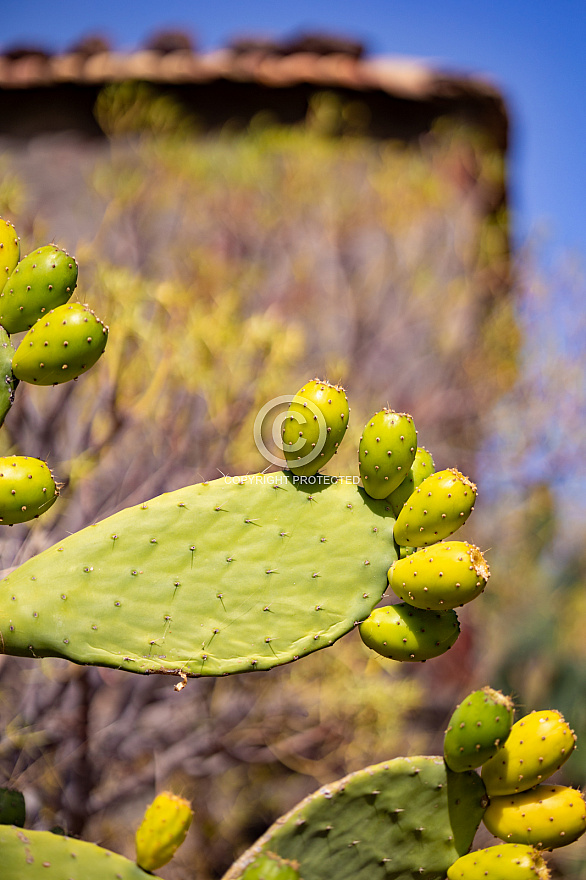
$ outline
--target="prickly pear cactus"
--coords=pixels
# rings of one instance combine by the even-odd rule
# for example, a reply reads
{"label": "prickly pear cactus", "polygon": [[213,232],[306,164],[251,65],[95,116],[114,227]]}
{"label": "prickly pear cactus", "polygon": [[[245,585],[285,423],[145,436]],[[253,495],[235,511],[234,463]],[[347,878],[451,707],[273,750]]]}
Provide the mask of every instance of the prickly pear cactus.
{"label": "prickly pear cactus", "polygon": [[586,832],[586,803],[583,794],[578,790],[564,786],[545,783],[516,794],[492,797],[484,818],[484,824],[494,836],[508,842],[535,846],[541,849],[551,849],[571,844]]}
{"label": "prickly pear cactus", "polygon": [[387,497],[393,511],[395,517],[397,518],[403,506],[423,480],[435,472],[435,467],[433,459],[430,453],[423,446],[418,446],[415,454],[415,458],[411,467],[406,477],[392,493]]}
{"label": "prickly pear cactus", "polygon": [[0,289],[3,287],[6,281],[14,270],[20,258],[20,241],[15,228],[10,222],[0,218]]}
{"label": "prickly pear cactus", "polygon": [[228,871],[223,880],[240,880],[249,865],[263,852],[272,851],[286,859],[298,862],[300,876],[306,880],[355,880],[359,875],[374,880],[443,880],[448,867],[468,850],[484,813],[486,802],[484,788],[477,774],[454,774],[447,769],[442,759],[435,757],[397,758],[366,768],[320,789],[275,823]]}
{"label": "prickly pear cactus", "polygon": [[441,655],[453,646],[460,633],[459,623],[455,611],[437,612],[418,609],[406,603],[398,604],[375,608],[359,628],[361,638],[368,647],[380,654],[393,660],[421,662]]}
{"label": "prickly pear cactus", "polygon": [[286,860],[274,853],[267,851],[259,854],[247,867],[242,876],[243,880],[299,880],[299,866],[298,862]]}
{"label": "prickly pear cactus", "polygon": [[411,470],[417,450],[417,434],[411,415],[404,413],[398,413],[389,409],[384,409],[370,418],[363,430],[359,445],[359,465],[360,475],[365,489],[370,496],[377,499],[386,498],[403,482]]}
{"label": "prickly pear cactus", "polygon": [[21,792],[6,788],[0,788],[0,824],[14,825],[20,827],[24,826],[26,815],[26,811],[24,798]]}
{"label": "prickly pear cactus", "polygon": [[299,485],[293,476],[280,473],[218,480],[174,491],[119,513],[68,538],[29,561],[0,582],[0,630],[4,652],[24,656],[61,656],[79,663],[98,664],[140,672],[161,672],[199,676],[268,669],[330,645],[367,617],[386,589],[388,564],[396,556],[392,539],[393,518],[386,502],[373,500],[355,484],[318,477],[312,485]]}
{"label": "prickly pear cactus", "polygon": [[483,849],[464,855],[448,869],[447,880],[506,880],[549,880],[551,875],[541,853],[533,847],[517,844],[503,844]]}
{"label": "prickly pear cactus", "polygon": [[494,756],[506,741],[510,733],[513,721],[514,705],[511,698],[487,686],[468,695],[460,704],[451,716],[444,739],[444,757],[449,767],[456,772],[460,772],[481,766]]}
{"label": "prickly pear cactus", "polygon": [[33,325],[22,340],[14,355],[12,367],[15,376],[20,380],[39,385],[59,384],[77,378],[92,367],[104,352],[108,336],[108,329],[88,306],[77,303],[68,303],[53,309]]}
{"label": "prickly pear cactus", "polygon": [[55,502],[60,493],[50,469],[46,463],[35,458],[24,456],[6,456],[0,458],[0,525],[10,525],[30,521],[48,510]]}
{"label": "prickly pear cactus", "polygon": [[[14,400],[14,394],[17,383],[13,375],[12,368],[12,362],[15,351],[4,328],[0,326],[0,428]],[[0,219],[0,227],[2,222]]]}
{"label": "prickly pear cactus", "polygon": [[151,872],[167,864],[184,841],[193,818],[193,813],[189,801],[170,792],[161,792],[147,808],[142,822],[137,830],[135,839],[136,843],[137,864],[144,869]]}
{"label": "prickly pear cactus", "polygon": [[90,843],[45,831],[26,831],[14,826],[0,825],[0,856],[2,868],[2,880],[148,880],[153,875],[144,871],[134,863],[120,855]]}
{"label": "prickly pear cactus", "polygon": [[47,245],[37,249],[22,259],[17,265],[0,292],[0,324],[11,334],[27,330],[40,318],[52,309],[67,302],[70,298],[77,283],[78,269],[75,259],[55,245]]}
{"label": "prickly pear cactus", "polygon": [[488,565],[481,551],[475,546],[467,542],[449,541],[435,544],[427,548],[423,548],[393,563],[389,571],[389,586],[401,600],[418,608],[440,611],[455,608],[466,604],[479,596],[486,586],[490,573]]}
{"label": "prickly pear cactus", "polygon": [[501,749],[488,761],[482,766],[482,776],[490,796],[511,794],[524,791],[545,780],[563,765],[571,754],[575,746],[576,738],[570,726],[557,710],[544,710],[531,713],[518,720],[512,727],[509,736]]}
{"label": "prickly pear cactus", "polygon": [[308,476],[314,475],[327,464],[337,451],[347,429],[349,416],[349,407],[344,388],[315,379],[306,383],[297,393],[290,404],[283,426],[283,451],[289,467],[294,474]]}
{"label": "prickly pear cactus", "polygon": [[410,497],[397,518],[394,533],[398,545],[420,547],[435,543],[448,537],[465,523],[473,509],[476,496],[476,486],[456,469],[448,469],[436,473],[423,480]]}

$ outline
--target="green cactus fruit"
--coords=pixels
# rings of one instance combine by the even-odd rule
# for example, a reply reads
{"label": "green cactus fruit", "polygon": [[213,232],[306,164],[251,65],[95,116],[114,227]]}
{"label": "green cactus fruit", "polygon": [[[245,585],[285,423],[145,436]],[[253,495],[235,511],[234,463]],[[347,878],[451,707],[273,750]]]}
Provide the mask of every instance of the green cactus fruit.
{"label": "green cactus fruit", "polygon": [[398,758],[365,768],[319,789],[278,820],[226,873],[224,880],[239,880],[260,854],[269,850],[286,859],[298,862],[301,877],[313,880],[350,880],[367,877],[371,880],[441,880],[452,863],[469,849],[485,809],[486,799],[484,789],[477,774],[452,774],[439,757]]}
{"label": "green cactus fruit", "polygon": [[13,361],[13,373],[19,379],[33,384],[44,385],[59,384],[78,377],[92,367],[103,353],[108,337],[108,329],[88,306],[77,303],[69,303],[57,307],[33,325],[22,340],[16,351]]}
{"label": "green cactus fruit", "polygon": [[2,288],[7,280],[14,270],[20,258],[20,241],[14,226],[9,222],[0,217],[0,288]]}
{"label": "green cactus fruit", "polygon": [[448,766],[455,772],[461,772],[481,766],[498,751],[499,747],[505,742],[510,732],[513,721],[514,705],[511,698],[489,687],[485,687],[472,693],[461,702],[452,715],[447,728],[444,741],[444,757]]}
{"label": "green cactus fruit", "polygon": [[13,374],[12,369],[12,362],[14,354],[14,349],[11,343],[8,335],[4,328],[0,327],[0,425],[1,427],[9,410],[13,402],[15,390],[18,383]]}
{"label": "green cactus fruit", "polygon": [[484,817],[484,824],[494,836],[508,842],[530,845],[543,849],[549,849],[565,846],[577,840],[586,830],[586,804],[583,794],[578,790],[564,786],[545,783],[513,795],[492,797]]}
{"label": "green cactus fruit", "polygon": [[167,864],[184,841],[193,818],[193,813],[190,802],[170,792],[161,792],[147,808],[144,817],[136,833],[136,861],[139,867],[151,872]]}
{"label": "green cactus fruit", "polygon": [[519,844],[501,844],[466,854],[458,859],[447,871],[447,880],[550,880],[551,875],[540,851],[533,847]]}
{"label": "green cactus fruit", "polygon": [[378,499],[387,498],[407,477],[413,465],[417,448],[417,433],[411,416],[404,413],[398,413],[386,408],[369,419],[363,431],[359,445],[359,471],[366,492],[372,497]]}
{"label": "green cactus fruit", "polygon": [[273,668],[330,645],[368,616],[387,588],[386,570],[394,555],[392,536],[393,517],[386,502],[371,500],[361,488],[343,479],[316,476],[314,485],[300,485],[291,474],[281,473],[226,478],[180,489],[118,513],[67,538],[22,565],[0,582],[0,629],[5,653],[27,656],[59,656],[81,663],[104,665],[142,673],[159,672],[180,675],[218,675]]}
{"label": "green cactus fruit", "polygon": [[488,761],[482,766],[482,776],[489,795],[505,795],[524,791],[547,779],[564,764],[574,749],[576,738],[572,729],[557,710],[544,710],[533,712],[523,717],[512,726],[509,736],[501,749]]}
{"label": "green cactus fruit", "polygon": [[393,563],[388,573],[389,585],[399,598],[417,608],[442,611],[461,606],[475,599],[484,589],[490,575],[489,567],[481,551],[475,546],[466,542],[450,541],[445,543],[441,542],[419,550]]}
{"label": "green cactus fruit", "polygon": [[25,822],[26,816],[25,800],[21,792],[5,788],[0,788],[0,825],[14,825],[19,827],[23,827]]}
{"label": "green cactus fruit", "polygon": [[38,459],[25,456],[6,456],[0,458],[0,524],[5,525],[27,522],[46,512],[55,502],[60,493],[48,465]]}
{"label": "green cactus fruit", "polygon": [[259,853],[261,854],[249,864],[243,873],[243,880],[299,880],[299,863],[282,858],[276,854],[269,851]]}
{"label": "green cactus fruit", "polygon": [[426,478],[416,489],[402,509],[396,521],[394,533],[397,544],[418,547],[433,544],[448,537],[465,523],[473,509],[476,496],[476,486],[456,469],[448,469],[436,473]]}
{"label": "green cactus fruit", "polygon": [[77,282],[78,268],[75,259],[55,245],[46,245],[25,256],[17,265],[0,292],[0,323],[11,334],[27,330],[39,319],[52,309],[65,303],[70,299]]}
{"label": "green cactus fruit", "polygon": [[91,843],[45,831],[23,830],[14,826],[0,825],[0,846],[2,870],[2,880],[152,880],[152,874],[146,872],[129,859]]}
{"label": "green cactus fruit", "polygon": [[398,516],[403,506],[414,491],[420,485],[422,481],[435,472],[435,468],[432,456],[424,447],[418,446],[416,452],[414,461],[406,477],[388,497],[388,500],[395,516]]}
{"label": "green cactus fruit", "polygon": [[452,610],[444,612],[433,612],[419,609],[405,603],[400,603],[374,609],[367,619],[360,624],[359,630],[362,640],[369,648],[390,659],[401,661],[424,661],[438,656],[446,652],[457,640],[459,633],[459,623],[456,613]]}
{"label": "green cactus fruit", "polygon": [[282,432],[283,451],[290,470],[298,476],[312,476],[325,466],[337,451],[346,431],[349,417],[349,410],[347,398],[343,387],[315,379],[305,383],[292,400],[283,423]]}

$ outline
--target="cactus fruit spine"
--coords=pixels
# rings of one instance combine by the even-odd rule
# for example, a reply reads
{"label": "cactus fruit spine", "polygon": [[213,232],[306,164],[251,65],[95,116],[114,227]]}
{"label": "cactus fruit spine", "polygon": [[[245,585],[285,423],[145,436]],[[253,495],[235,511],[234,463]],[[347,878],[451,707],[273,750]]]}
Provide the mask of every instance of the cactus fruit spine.
{"label": "cactus fruit spine", "polygon": [[418,608],[441,611],[461,606],[475,599],[484,589],[490,575],[489,568],[483,555],[477,547],[465,542],[450,541],[445,543],[441,542],[419,550],[393,563],[388,574],[390,587],[401,600]]}
{"label": "cactus fruit spine", "polygon": [[489,795],[505,795],[524,791],[545,780],[563,765],[574,749],[576,738],[573,732],[561,714],[555,710],[534,711],[523,717],[512,726],[509,736],[501,749],[488,761],[482,766],[482,776]]}
{"label": "cactus fruit spine", "polygon": [[75,259],[55,245],[46,245],[29,254],[18,263],[0,293],[0,324],[11,334],[27,330],[40,318],[52,309],[65,303],[70,299],[77,282],[78,268]]}
{"label": "cactus fruit spine", "polygon": [[551,875],[541,853],[533,847],[519,844],[501,844],[466,854],[456,861],[447,871],[447,880],[496,880],[549,880]]}
{"label": "cactus fruit spine", "polygon": [[451,716],[444,739],[444,757],[447,764],[454,772],[461,772],[478,767],[483,764],[496,753],[501,745],[506,741],[512,727],[514,706],[511,698],[489,687],[485,687],[472,693],[462,701]]}
{"label": "cactus fruit spine", "polygon": [[20,241],[14,226],[9,222],[0,217],[0,287],[3,287],[5,282],[14,270],[20,258]]}
{"label": "cactus fruit spine", "polygon": [[416,452],[414,461],[406,477],[392,493],[387,497],[396,518],[398,516],[403,506],[414,491],[420,485],[422,481],[435,472],[435,468],[432,456],[424,447],[418,446]]}
{"label": "cactus fruit spine", "polygon": [[47,511],[54,503],[59,495],[59,491],[52,474],[47,464],[37,459],[25,456],[8,456],[0,458],[0,524],[11,525],[29,521]]}
{"label": "cactus fruit spine", "polygon": [[454,861],[469,849],[485,809],[485,791],[478,774],[452,774],[439,757],[413,757],[395,759],[365,768],[319,789],[278,820],[250,849],[243,854],[226,874],[223,880],[238,880],[260,853],[269,851],[299,863],[299,875],[306,880],[346,880],[368,876],[369,880],[440,880]]}
{"label": "cactus fruit spine", "polygon": [[184,841],[193,818],[193,813],[189,801],[170,792],[163,792],[156,796],[147,809],[144,817],[136,833],[136,844],[137,864],[145,870],[151,872],[167,864]]}
{"label": "cactus fruit spine", "polygon": [[306,383],[295,395],[288,409],[282,430],[283,450],[289,468],[295,475],[312,476],[325,466],[337,451],[346,431],[349,417],[349,408],[347,398],[343,387],[315,379]]}
{"label": "cactus fruit spine", "polygon": [[33,384],[44,385],[58,384],[76,378],[93,366],[105,350],[109,330],[88,306],[77,303],[58,306],[33,325],[22,340],[16,351],[13,361],[13,373],[19,379]]}
{"label": "cactus fruit spine", "polygon": [[417,447],[417,433],[411,416],[404,413],[397,413],[389,409],[384,409],[370,418],[363,430],[359,445],[359,471],[366,492],[372,497],[378,499],[387,498],[408,475],[415,458]]}
{"label": "cactus fruit spine", "polygon": [[460,630],[457,616],[454,611],[438,613],[415,608],[405,603],[397,604],[374,609],[366,620],[360,624],[359,630],[362,640],[369,648],[390,659],[401,661],[423,661],[439,656],[447,651],[457,640]]}
{"label": "cactus fruit spine", "polygon": [[396,521],[394,535],[396,542],[400,545],[419,547],[433,544],[448,537],[465,523],[473,509],[476,496],[476,486],[456,469],[447,469],[429,476],[419,485],[403,507]]}
{"label": "cactus fruit spine", "polygon": [[555,848],[568,845],[583,835],[586,830],[586,805],[583,794],[578,790],[564,786],[545,783],[512,795],[492,797],[483,819],[485,826],[495,836],[505,841],[535,846],[544,849]]}

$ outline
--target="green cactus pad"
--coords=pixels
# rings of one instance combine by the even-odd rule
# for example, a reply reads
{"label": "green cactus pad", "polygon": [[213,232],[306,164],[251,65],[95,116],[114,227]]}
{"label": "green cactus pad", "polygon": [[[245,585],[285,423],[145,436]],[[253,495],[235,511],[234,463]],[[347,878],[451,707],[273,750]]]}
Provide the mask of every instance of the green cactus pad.
{"label": "green cactus pad", "polygon": [[299,478],[280,472],[275,474],[231,477],[180,489],[119,513],[68,538],[25,563],[0,583],[0,633],[6,653],[28,656],[61,656],[79,663],[107,665],[142,673],[157,672],[191,675],[215,675],[272,668],[329,645],[366,618],[385,592],[387,566],[396,557],[392,537],[393,516],[384,501],[375,501],[354,484],[328,477]]}
{"label": "green cactus pad", "polygon": [[456,641],[460,632],[458,619],[455,611],[435,612],[418,609],[405,603],[375,608],[359,628],[361,638],[368,647],[385,657],[399,661],[424,661],[439,656],[447,651]]}
{"label": "green cactus pad", "polygon": [[247,867],[242,876],[244,880],[299,880],[299,864],[282,858],[276,854],[269,851],[260,853]]}
{"label": "green cactus pad", "polygon": [[476,598],[484,589],[490,575],[489,567],[481,551],[475,546],[466,542],[448,541],[438,543],[426,548],[421,549],[393,563],[388,574],[390,586],[398,598],[418,608],[443,611],[464,605]]}
{"label": "green cactus pad", "polygon": [[12,372],[12,362],[14,354],[14,349],[4,328],[0,327],[0,427],[2,425],[14,399],[14,394],[17,383]]}
{"label": "green cactus pad", "polygon": [[365,489],[372,498],[386,498],[407,478],[415,458],[417,447],[417,434],[412,417],[408,414],[395,412],[389,409],[384,409],[372,417],[365,426],[359,444],[359,471]]}
{"label": "green cactus pad", "polygon": [[75,259],[55,245],[46,245],[36,250],[22,259],[15,268],[0,293],[0,323],[10,334],[28,330],[40,318],[52,309],[65,303],[70,299],[77,282],[78,268]]}
{"label": "green cactus pad", "polygon": [[448,537],[465,523],[473,509],[476,496],[476,486],[456,469],[448,469],[436,473],[426,478],[416,489],[402,509],[396,521],[394,536],[398,544],[419,547],[433,544]]}
{"label": "green cactus pad", "polygon": [[488,761],[482,766],[482,775],[489,795],[505,795],[524,791],[545,780],[560,768],[569,757],[575,746],[576,738],[572,730],[561,714],[555,710],[533,711],[520,719],[512,727],[509,736],[501,749]]}
{"label": "green cactus pad", "polygon": [[287,412],[282,435],[284,455],[290,469],[295,475],[315,475],[335,454],[346,432],[349,416],[348,402],[343,388],[315,379],[306,383],[296,394]]}
{"label": "green cactus pad", "polygon": [[498,750],[505,742],[510,732],[513,721],[514,704],[511,698],[489,687],[485,687],[472,693],[463,700],[451,716],[444,740],[444,758],[452,771],[460,772],[479,767],[496,754]]}
{"label": "green cactus pad", "polygon": [[135,864],[122,856],[91,843],[55,834],[48,831],[25,831],[17,827],[0,825],[0,847],[2,870],[2,880],[150,880],[153,875],[144,871]]}
{"label": "green cactus pad", "polygon": [[5,788],[0,788],[0,825],[15,825],[20,827],[24,826],[26,815],[26,810],[24,797],[21,792]]}
{"label": "green cactus pad", "polygon": [[473,852],[463,856],[447,870],[447,880],[496,880],[549,880],[551,875],[541,853],[533,847],[519,844],[501,844]]}
{"label": "green cactus pad", "polygon": [[484,789],[477,774],[452,774],[439,757],[414,757],[395,759],[363,769],[318,790],[277,821],[228,871],[223,880],[238,880],[259,854],[271,850],[286,859],[298,861],[300,877],[312,880],[354,880],[366,877],[370,880],[444,880],[447,868],[469,848],[484,812],[486,801]]}
{"label": "green cactus pad", "polygon": [[50,469],[46,463],[35,458],[24,456],[6,456],[0,458],[0,525],[10,525],[29,521],[44,513],[56,502],[59,492]]}
{"label": "green cactus pad", "polygon": [[45,385],[59,384],[76,378],[92,367],[103,353],[108,337],[108,329],[87,305],[68,303],[57,307],[33,325],[22,340],[14,355],[12,369],[17,378],[32,384]]}
{"label": "green cactus pad", "polygon": [[416,451],[415,458],[407,476],[393,492],[387,497],[396,518],[405,503],[422,481],[435,472],[435,468],[432,456],[424,447],[418,446]]}
{"label": "green cactus pad", "polygon": [[190,802],[170,792],[161,792],[149,806],[135,836],[137,864],[144,869],[151,872],[167,864],[184,841],[193,818],[193,813]]}
{"label": "green cactus pad", "polygon": [[6,281],[12,273],[17,265],[20,257],[20,241],[14,226],[9,222],[0,217],[0,289],[3,287]]}
{"label": "green cactus pad", "polygon": [[568,845],[583,835],[586,830],[586,803],[583,794],[578,790],[564,786],[546,783],[513,795],[492,797],[483,819],[485,826],[494,836],[507,842],[524,844],[549,849]]}

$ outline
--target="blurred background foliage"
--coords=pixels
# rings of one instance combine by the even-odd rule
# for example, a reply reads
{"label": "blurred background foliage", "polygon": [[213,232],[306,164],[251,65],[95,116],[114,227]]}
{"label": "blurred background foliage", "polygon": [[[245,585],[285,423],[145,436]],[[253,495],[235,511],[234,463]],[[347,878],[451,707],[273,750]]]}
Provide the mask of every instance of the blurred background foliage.
{"label": "blurred background foliage", "polygon": [[[475,130],[447,119],[414,145],[367,138],[365,107],[328,92],[316,94],[302,126],[283,127],[261,112],[246,129],[203,132],[177,103],[144,84],[124,83],[103,89],[95,113],[109,140],[105,149],[88,143],[82,156],[63,138],[38,138],[25,152],[0,154],[0,214],[16,224],[24,253],[51,239],[75,254],[81,269],[77,298],[90,304],[112,329],[106,352],[96,368],[76,382],[52,389],[21,387],[0,439],[0,450],[45,457],[65,484],[60,502],[36,524],[3,530],[0,568],[7,570],[67,534],[130,504],[192,482],[265,468],[253,443],[253,421],[261,405],[315,375],[346,385],[352,409],[348,436],[328,472],[357,474],[357,442],[366,418],[385,405],[414,415],[420,443],[432,451],[438,468],[456,466],[480,483],[479,504],[464,536],[487,549],[493,575],[483,599],[461,611],[462,635],[448,655],[416,668],[378,659],[352,634],[327,651],[262,675],[192,682],[178,695],[166,679],[0,657],[0,771],[7,783],[26,791],[31,826],[57,825],[133,857],[133,833],[145,804],[157,790],[169,786],[193,800],[196,818],[187,844],[161,874],[170,880],[217,877],[270,822],[317,786],[364,765],[397,755],[441,751],[444,727],[454,705],[470,690],[488,683],[511,690],[521,708],[562,708],[586,743],[586,711],[577,698],[586,683],[583,525],[584,521],[584,338],[583,281],[574,266],[545,279],[528,252],[510,258],[504,158]],[[559,876],[577,877],[584,863],[580,849],[556,860]],[[586,751],[578,750],[563,778],[580,786],[586,777]]]}

